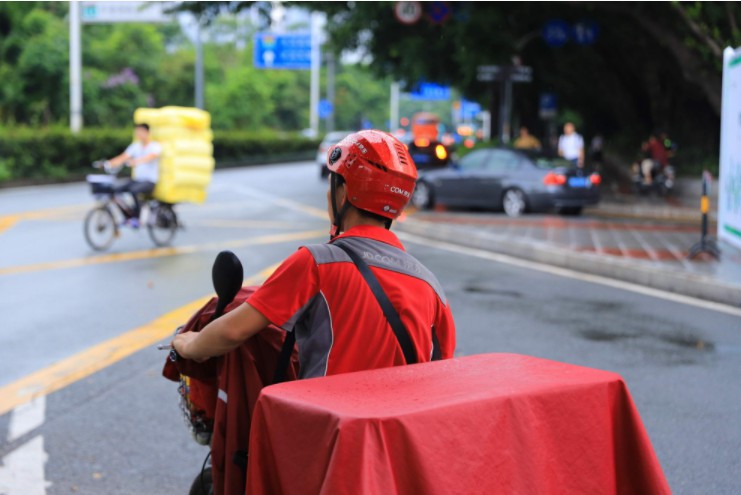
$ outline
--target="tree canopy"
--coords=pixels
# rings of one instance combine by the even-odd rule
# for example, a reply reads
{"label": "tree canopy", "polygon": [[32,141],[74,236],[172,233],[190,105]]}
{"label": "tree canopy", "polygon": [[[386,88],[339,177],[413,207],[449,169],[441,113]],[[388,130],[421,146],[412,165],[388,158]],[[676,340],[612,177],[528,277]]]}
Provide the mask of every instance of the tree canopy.
{"label": "tree canopy", "polygon": [[[730,2],[421,2],[426,14],[413,25],[401,24],[394,15],[394,2],[293,2],[328,14],[327,28],[336,50],[363,50],[376,74],[414,84],[422,80],[450,84],[462,91],[465,96],[491,105],[493,92],[489,86],[476,80],[477,65],[510,65],[514,58],[534,69],[534,83],[517,85],[515,89],[515,118],[536,128],[543,125],[538,118],[538,96],[545,91],[557,94],[561,118],[577,119],[592,133],[599,132],[633,141],[655,129],[667,130],[686,145],[704,149],[717,149],[721,90],[721,56],[724,46],[741,44],[741,3]],[[560,47],[547,46],[541,34],[546,22],[560,20],[571,26],[585,21],[597,27],[598,32],[593,44],[580,45],[571,41]],[[224,8],[234,13],[257,2],[193,2],[182,6],[208,16]],[[432,9],[441,7],[450,14],[436,22],[431,19]]]}
{"label": "tree canopy", "polygon": [[[177,22],[162,25],[129,23],[85,25],[82,30],[83,60],[83,115],[86,126],[107,127],[123,127],[131,125],[133,111],[139,106],[193,105],[195,52],[192,44]],[[213,113],[213,126],[218,129],[262,130],[301,130],[309,125],[309,71],[257,70],[252,65],[252,37],[261,26],[253,26],[248,16],[214,15],[206,31],[204,50],[206,109]],[[4,2],[0,7],[0,125],[44,126],[67,123],[69,116],[69,43],[68,8],[64,3]],[[356,128],[366,119],[379,127],[385,126],[388,117],[389,79],[379,78],[364,64],[340,65],[336,75],[336,128]]]}
{"label": "tree canopy", "polygon": [[[667,129],[689,144],[717,147],[721,84],[721,56],[724,46],[741,44],[741,5],[734,2],[707,3],[703,2],[548,2],[544,3],[478,2],[448,2],[449,17],[439,24],[425,18],[412,25],[404,25],[395,18],[392,2],[324,2],[313,6],[328,14],[327,27],[334,43],[340,48],[365,50],[373,62],[372,67],[380,74],[393,76],[411,83],[427,80],[451,84],[461,89],[468,97],[484,102],[491,98],[489,86],[476,80],[476,66],[495,64],[510,65],[514,56],[535,70],[533,84],[517,85],[516,112],[523,121],[537,121],[538,94],[546,90],[557,94],[561,108],[579,116],[592,132],[644,134],[655,128]],[[585,20],[596,26],[598,33],[594,43],[584,46],[571,42],[559,47],[548,47],[541,34],[546,23],[556,18],[572,25]],[[428,12],[432,4],[422,3]]]}

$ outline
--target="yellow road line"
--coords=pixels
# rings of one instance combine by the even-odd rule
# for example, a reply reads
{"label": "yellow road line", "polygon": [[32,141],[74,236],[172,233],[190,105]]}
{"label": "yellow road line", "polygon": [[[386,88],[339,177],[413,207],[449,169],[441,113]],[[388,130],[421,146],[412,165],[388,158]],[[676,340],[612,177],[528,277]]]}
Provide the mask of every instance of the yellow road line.
{"label": "yellow road line", "polygon": [[[206,296],[178,308],[138,328],[126,332],[71,356],[0,388],[0,415],[32,400],[37,397],[50,394],[116,363],[121,360],[172,335],[176,328],[187,321],[189,317],[208,301],[211,296]],[[279,263],[264,269],[256,275],[245,280],[245,286],[258,283],[266,278],[276,269]],[[161,352],[157,355],[164,363],[165,353]]]}
{"label": "yellow road line", "polygon": [[0,234],[13,227],[19,220],[20,219],[13,217],[7,216],[5,217],[0,217]]}
{"label": "yellow road line", "polygon": [[188,222],[188,226],[194,225],[199,226],[222,228],[245,228],[286,229],[295,228],[297,224],[296,222],[259,220],[240,220],[218,219],[202,219],[200,220],[192,220]]}
{"label": "yellow road line", "polygon": [[291,233],[270,235],[244,239],[177,247],[170,247],[136,251],[49,262],[0,268],[0,276],[21,274],[41,271],[73,268],[100,264],[124,262],[129,261],[190,254],[230,248],[236,248],[254,245],[275,244],[285,242],[316,238],[327,235],[325,231],[314,230]]}
{"label": "yellow road line", "polygon": [[19,222],[25,220],[48,220],[55,219],[66,214],[83,210],[90,205],[73,205],[67,206],[24,212],[0,216],[0,235],[11,228]]}

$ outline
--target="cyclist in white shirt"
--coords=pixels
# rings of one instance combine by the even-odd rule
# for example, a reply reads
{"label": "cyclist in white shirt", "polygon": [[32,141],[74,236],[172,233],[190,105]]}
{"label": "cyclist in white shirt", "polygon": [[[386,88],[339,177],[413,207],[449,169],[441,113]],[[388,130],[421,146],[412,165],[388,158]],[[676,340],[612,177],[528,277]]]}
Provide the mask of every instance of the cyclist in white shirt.
{"label": "cyclist in white shirt", "polygon": [[558,143],[558,154],[580,168],[584,168],[584,159],[585,155],[584,150],[584,141],[581,135],[576,132],[574,124],[568,121],[564,126],[564,134],[560,136]]}
{"label": "cyclist in white shirt", "polygon": [[132,179],[118,190],[122,192],[129,192],[133,199],[134,208],[128,221],[137,228],[141,207],[140,195],[148,194],[153,191],[157,182],[159,173],[159,160],[162,150],[161,145],[151,139],[149,124],[144,123],[135,125],[135,141],[122,153],[109,161],[110,165],[114,167],[125,164],[132,168]]}

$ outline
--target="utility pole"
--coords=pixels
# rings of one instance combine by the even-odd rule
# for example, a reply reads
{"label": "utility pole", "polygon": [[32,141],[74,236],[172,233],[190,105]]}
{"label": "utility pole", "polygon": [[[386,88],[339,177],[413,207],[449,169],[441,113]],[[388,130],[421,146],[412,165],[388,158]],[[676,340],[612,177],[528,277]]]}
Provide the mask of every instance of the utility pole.
{"label": "utility pole", "polygon": [[319,14],[314,11],[311,15],[311,64],[310,87],[310,128],[314,138],[318,138],[319,134],[319,119],[318,110],[320,95],[320,70],[321,60],[319,24]]}
{"label": "utility pole", "polygon": [[202,32],[202,24],[200,16],[196,16],[196,20],[195,49],[196,53],[195,68],[195,108],[204,109],[204,72],[203,55]]}
{"label": "utility pole", "polygon": [[400,90],[400,86],[398,82],[392,82],[390,89],[390,132],[393,133],[398,130],[399,120],[399,106]]}
{"label": "utility pole", "polygon": [[336,68],[335,57],[335,53],[331,50],[327,50],[327,100],[331,106],[331,110],[326,119],[326,130],[328,133],[335,130],[335,72]]}
{"label": "utility pole", "polygon": [[82,82],[81,73],[82,69],[81,38],[81,23],[80,6],[79,1],[71,1],[69,11],[70,31],[69,35],[70,93],[70,131],[77,134],[83,127],[82,109]]}
{"label": "utility pole", "polygon": [[[511,132],[511,121],[513,93],[513,83],[528,83],[532,81],[532,68],[527,66],[518,65],[510,66],[479,66],[477,69],[477,77],[478,81],[491,83],[491,108],[492,114],[498,110],[499,122],[499,137],[502,143],[506,144],[509,143]],[[499,92],[498,105],[496,104],[497,100],[496,82],[499,82]]]}

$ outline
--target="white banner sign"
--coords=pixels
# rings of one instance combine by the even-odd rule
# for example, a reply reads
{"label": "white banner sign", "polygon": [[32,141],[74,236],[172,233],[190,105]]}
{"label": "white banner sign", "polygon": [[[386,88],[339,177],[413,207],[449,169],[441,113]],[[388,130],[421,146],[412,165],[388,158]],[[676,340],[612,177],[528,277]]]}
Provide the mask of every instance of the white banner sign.
{"label": "white banner sign", "polygon": [[721,122],[721,133],[718,214],[718,237],[741,248],[741,48],[734,50],[729,47],[724,52]]}
{"label": "white banner sign", "polygon": [[86,1],[81,3],[81,17],[83,23],[110,23],[129,22],[152,23],[163,23],[171,20],[170,16],[163,11],[168,7],[172,7],[172,2],[121,1]]}

